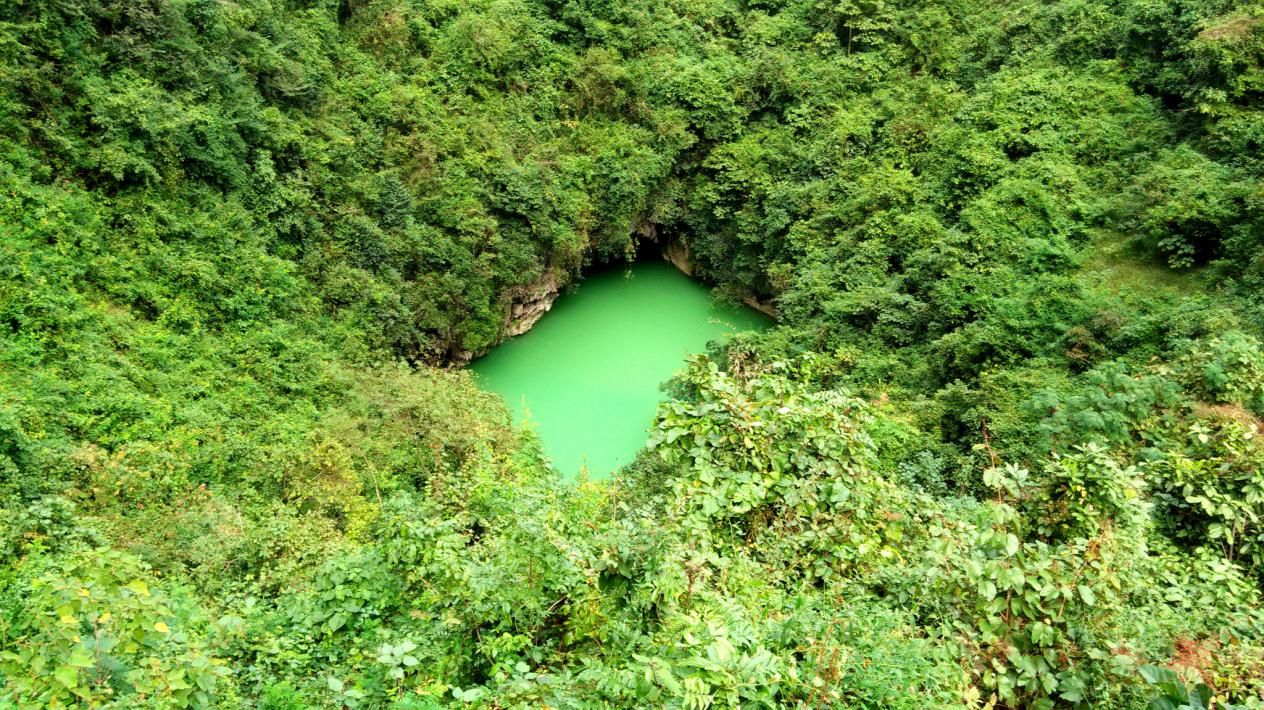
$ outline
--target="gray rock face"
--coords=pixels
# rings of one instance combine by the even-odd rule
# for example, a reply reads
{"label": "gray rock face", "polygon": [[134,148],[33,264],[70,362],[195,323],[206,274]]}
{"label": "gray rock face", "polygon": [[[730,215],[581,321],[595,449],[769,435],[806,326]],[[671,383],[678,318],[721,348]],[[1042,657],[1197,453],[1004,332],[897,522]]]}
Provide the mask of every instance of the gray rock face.
{"label": "gray rock face", "polygon": [[772,303],[767,301],[761,301],[752,294],[748,294],[742,297],[742,301],[750,307],[765,314],[774,319],[778,318],[776,310]]}
{"label": "gray rock face", "polygon": [[532,328],[551,308],[559,293],[560,286],[557,278],[552,271],[548,271],[539,279],[525,286],[511,291],[509,295],[512,300],[510,310],[502,330],[502,339],[523,334]]}
{"label": "gray rock face", "polygon": [[[663,258],[687,276],[694,277],[694,267],[689,247],[680,241],[671,241],[662,246],[661,251]],[[777,318],[777,313],[771,302],[759,300],[754,294],[747,294],[742,297],[743,303],[775,319]]]}
{"label": "gray rock face", "polygon": [[[560,291],[561,284],[557,275],[550,269],[533,282],[513,289],[506,293],[510,301],[510,306],[496,344],[527,332],[550,310]],[[691,251],[686,244],[675,240],[661,240],[654,225],[648,222],[635,226],[633,232],[642,239],[658,244],[663,258],[687,276],[694,277],[695,271]],[[448,354],[449,362],[456,366],[463,366],[487,351],[455,350]],[[741,299],[749,306],[776,318],[776,312],[771,303],[759,300],[752,294],[747,294]]]}
{"label": "gray rock face", "polygon": [[687,245],[677,241],[670,241],[662,249],[662,254],[664,259],[673,265],[680,271],[691,278],[694,274],[694,269],[692,261],[692,256]]}
{"label": "gray rock face", "polygon": [[[511,290],[506,294],[510,300],[510,306],[496,344],[502,342],[506,339],[526,333],[550,310],[560,291],[560,283],[555,273],[550,270],[538,279],[528,284]],[[449,364],[459,367],[486,353],[487,349],[477,351],[471,350],[455,350],[448,353]]]}

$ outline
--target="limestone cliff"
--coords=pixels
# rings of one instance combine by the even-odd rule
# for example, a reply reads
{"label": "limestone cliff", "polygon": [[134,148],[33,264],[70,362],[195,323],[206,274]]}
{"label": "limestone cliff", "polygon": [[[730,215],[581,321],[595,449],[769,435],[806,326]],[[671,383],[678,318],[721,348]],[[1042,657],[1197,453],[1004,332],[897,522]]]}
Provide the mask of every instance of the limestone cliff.
{"label": "limestone cliff", "polygon": [[[523,334],[531,329],[551,308],[559,293],[561,284],[556,274],[550,269],[533,282],[511,289],[505,295],[511,301],[496,345],[508,338]],[[477,351],[469,350],[454,350],[448,355],[451,363],[460,366],[485,353],[487,349]]]}
{"label": "limestone cliff", "polygon": [[[689,277],[695,277],[695,269],[691,252],[687,244],[675,240],[671,240],[661,244],[660,250],[663,258]],[[760,300],[753,292],[741,295],[741,301],[750,307],[763,313],[775,319],[777,315],[775,308],[770,301]]]}
{"label": "limestone cliff", "polygon": [[560,285],[556,276],[552,271],[548,271],[539,279],[527,285],[510,291],[511,306],[502,331],[502,339],[519,335],[528,331],[550,310],[559,293]]}
{"label": "limestone cliff", "polygon": [[[509,302],[509,307],[496,344],[529,331],[551,308],[559,294],[562,283],[558,276],[552,269],[548,269],[541,277],[528,284],[509,290],[505,295]],[[663,258],[688,277],[695,277],[695,267],[691,250],[685,242],[663,237],[652,223],[638,223],[633,229],[633,234],[657,246]],[[776,311],[770,302],[761,300],[753,294],[748,293],[740,296],[741,300],[749,306],[776,319]],[[465,350],[454,350],[449,353],[450,363],[460,366],[485,353],[487,348],[479,351]]]}
{"label": "limestone cliff", "polygon": [[675,266],[679,270],[686,275],[692,277],[694,274],[694,269],[691,252],[688,246],[681,242],[677,241],[670,241],[663,246],[661,251],[664,259]]}

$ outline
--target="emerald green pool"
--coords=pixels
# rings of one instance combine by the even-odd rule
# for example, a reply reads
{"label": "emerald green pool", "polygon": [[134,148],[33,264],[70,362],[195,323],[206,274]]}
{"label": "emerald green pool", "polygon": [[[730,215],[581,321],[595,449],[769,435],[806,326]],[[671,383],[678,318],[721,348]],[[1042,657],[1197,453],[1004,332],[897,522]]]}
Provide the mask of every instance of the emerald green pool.
{"label": "emerald green pool", "polygon": [[740,330],[766,327],[771,321],[763,314],[745,307],[718,307],[712,303],[708,289],[664,262],[641,262],[597,272],[581,281],[573,292],[563,292],[547,315],[525,334],[509,340],[471,365],[482,387],[501,394],[520,418],[526,418],[536,428],[546,451],[562,474],[572,478],[585,471],[590,478],[603,478],[632,460],[645,441],[658,402],[663,398],[658,386],[683,367],[687,354],[703,352],[707,342]]}

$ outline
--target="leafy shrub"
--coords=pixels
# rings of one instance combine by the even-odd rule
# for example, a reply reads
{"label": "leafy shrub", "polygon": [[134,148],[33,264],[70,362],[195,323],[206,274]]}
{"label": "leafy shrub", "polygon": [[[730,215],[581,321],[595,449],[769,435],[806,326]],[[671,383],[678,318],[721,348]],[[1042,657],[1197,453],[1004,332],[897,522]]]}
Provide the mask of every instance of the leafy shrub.
{"label": "leafy shrub", "polygon": [[0,669],[6,681],[5,694],[16,703],[46,706],[105,703],[124,696],[138,696],[171,706],[208,707],[228,667],[205,649],[192,609],[175,606],[165,595],[150,591],[151,578],[141,563],[133,557],[103,547],[79,552],[31,581],[18,597],[21,614],[12,630],[12,646],[0,655]]}
{"label": "leafy shrub", "polygon": [[686,467],[676,484],[674,496],[686,529],[703,545],[717,544],[722,555],[726,549],[749,547],[770,564],[794,568],[811,577],[828,578],[837,574],[853,575],[893,554],[909,526],[907,504],[896,489],[873,473],[877,450],[865,427],[873,421],[866,404],[839,391],[809,392],[797,388],[781,374],[758,374],[747,380],[733,378],[705,359],[695,359],[685,377],[696,400],[667,402],[660,409],[650,443],[669,464]]}

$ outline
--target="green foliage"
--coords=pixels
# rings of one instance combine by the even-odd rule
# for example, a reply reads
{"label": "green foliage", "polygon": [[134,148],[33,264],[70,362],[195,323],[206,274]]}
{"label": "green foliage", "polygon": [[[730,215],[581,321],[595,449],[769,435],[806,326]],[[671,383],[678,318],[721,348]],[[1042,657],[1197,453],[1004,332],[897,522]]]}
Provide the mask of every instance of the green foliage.
{"label": "green foliage", "polygon": [[[343,2],[0,0],[0,554],[0,702],[19,706],[412,707],[1260,707],[1264,558],[1264,349],[1264,12],[1259,3],[1204,0],[617,2],[347,0]],[[517,297],[547,277],[565,285],[588,265],[670,247],[726,296],[775,306],[780,327],[740,338],[691,363],[671,385],[639,461],[610,483],[565,484],[543,463],[542,444],[453,365],[502,341]]]}
{"label": "green foliage", "polygon": [[1235,182],[1232,170],[1219,164],[1187,146],[1183,145],[1158,157],[1145,174],[1139,176],[1137,188],[1142,206],[1138,220],[1138,230],[1152,239],[1173,267],[1187,267],[1218,255],[1219,245],[1227,236],[1233,220],[1243,212],[1242,202],[1248,194],[1248,187]]}
{"label": "green foliage", "polygon": [[1209,403],[1237,405],[1258,414],[1264,414],[1264,351],[1259,340],[1243,333],[1231,331],[1189,349],[1178,362],[1178,368],[1182,371],[1186,385],[1200,400]]}
{"label": "green foliage", "polygon": [[1218,707],[1230,710],[1244,707],[1216,699],[1211,688],[1201,682],[1190,688],[1170,669],[1148,665],[1140,668],[1141,676],[1159,691],[1159,695],[1151,700],[1149,707],[1153,710],[1203,710],[1213,707]]}
{"label": "green foliage", "polygon": [[649,445],[669,463],[688,472],[677,480],[673,496],[683,523],[700,545],[719,544],[721,550],[750,547],[760,559],[799,570],[809,578],[857,574],[880,559],[895,555],[908,526],[906,504],[897,490],[871,473],[876,461],[875,445],[864,429],[872,418],[863,402],[838,391],[798,392],[782,374],[757,375],[743,382],[719,371],[715,364],[697,359],[685,377],[695,401],[666,403],[660,411]]}
{"label": "green foliage", "polygon": [[[974,674],[1007,705],[1051,707],[1056,699],[1075,704],[1088,701],[1102,690],[1093,686],[1101,681],[1099,662],[1127,663],[1127,658],[1115,660],[1102,643],[1120,603],[1121,574],[1138,553],[1137,515],[1120,515],[1127,499],[1137,496],[1136,481],[1093,448],[1073,456],[1057,459],[1050,465],[1044,490],[1033,497],[1034,521],[1023,515],[1007,501],[1028,496],[1028,472],[1013,465],[989,470],[984,482],[998,491],[989,526],[941,523],[932,527],[934,561],[942,567],[946,598],[955,600],[945,611],[946,632],[962,646],[962,652],[975,658]],[[1070,504],[1049,509],[1050,500],[1062,501],[1071,496]],[[1086,504],[1075,506],[1076,497]]]}
{"label": "green foliage", "polygon": [[0,655],[0,671],[6,680],[5,696],[18,704],[50,707],[103,704],[121,696],[137,695],[160,707],[205,707],[211,704],[221,678],[230,672],[225,663],[209,654],[196,626],[202,621],[149,588],[153,579],[137,559],[107,548],[85,549],[29,582],[27,590],[18,590],[18,621],[10,631],[14,648]]}
{"label": "green foliage", "polygon": [[1227,559],[1243,563],[1250,570],[1258,572],[1264,564],[1264,531],[1261,524],[1264,502],[1264,451],[1258,442],[1253,422],[1246,425],[1232,419],[1217,421],[1193,421],[1173,449],[1151,464],[1150,470],[1164,487],[1159,499],[1166,505],[1167,521],[1174,529],[1175,537],[1193,545],[1207,544],[1219,548]]}
{"label": "green foliage", "polygon": [[1042,485],[1031,504],[1040,521],[1036,527],[1042,536],[1057,540],[1079,537],[1091,538],[1101,532],[1104,524],[1136,526],[1146,513],[1141,496],[1145,486],[1136,467],[1122,468],[1109,451],[1096,444],[1087,444],[1066,455],[1056,455],[1042,472]]}

